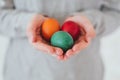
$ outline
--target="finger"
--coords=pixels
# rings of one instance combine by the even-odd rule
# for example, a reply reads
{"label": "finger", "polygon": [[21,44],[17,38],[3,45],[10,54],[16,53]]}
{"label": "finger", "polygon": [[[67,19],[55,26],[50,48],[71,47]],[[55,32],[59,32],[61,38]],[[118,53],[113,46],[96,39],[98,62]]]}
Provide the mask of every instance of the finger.
{"label": "finger", "polygon": [[35,35],[33,36],[31,36],[31,42],[33,43],[37,41],[37,39]]}
{"label": "finger", "polygon": [[87,47],[89,43],[88,41],[88,43],[83,40],[81,41],[80,42],[75,44],[72,49],[73,49],[74,53],[75,52],[79,51]]}
{"label": "finger", "polygon": [[87,42],[91,42],[91,37],[89,37],[85,36],[85,41]]}
{"label": "finger", "polygon": [[57,56],[57,59],[60,60],[64,60],[64,56],[62,54],[61,56]]}
{"label": "finger", "polygon": [[40,27],[36,29],[36,33],[37,35],[41,35],[41,27]]}
{"label": "finger", "polygon": [[41,41],[37,41],[36,43],[33,43],[33,46],[39,50],[46,52],[50,54],[55,54],[55,48]]}
{"label": "finger", "polygon": [[35,16],[34,16],[33,20],[32,20],[30,25],[29,25],[33,31],[34,29],[35,33],[36,31],[40,31],[42,29],[40,28],[42,24],[44,21],[44,20],[48,19],[41,15],[37,15]]}
{"label": "finger", "polygon": [[36,35],[34,31],[30,26],[27,30],[27,35],[29,39],[30,42],[36,42]]}
{"label": "finger", "polygon": [[67,56],[67,58],[68,58],[74,54],[73,50],[71,49],[70,49],[66,52],[65,56]]}
{"label": "finger", "polygon": [[39,18],[41,19],[33,19],[33,20],[30,25],[28,25],[27,33],[29,37],[31,42],[36,42],[37,41],[36,37],[38,36],[36,35],[40,35],[41,26],[43,22],[43,19]]}
{"label": "finger", "polygon": [[34,16],[33,20],[30,22],[34,25],[36,25],[36,27],[40,27],[41,25],[44,21],[45,17],[41,15],[38,15]]}
{"label": "finger", "polygon": [[64,55],[63,61],[64,60],[65,62],[68,58],[68,56]]}
{"label": "finger", "polygon": [[[50,54],[52,54],[52,55],[57,55],[55,54],[55,49],[52,46],[45,45],[44,43],[43,46],[41,47],[41,49]],[[44,46],[44,47],[43,47]]]}
{"label": "finger", "polygon": [[37,30],[37,35],[41,35],[41,30],[43,22],[49,18],[47,18],[46,17],[40,22],[42,23],[38,25]]}
{"label": "finger", "polygon": [[55,48],[55,54],[59,56],[62,55],[63,55],[63,50],[57,47],[53,47]]}

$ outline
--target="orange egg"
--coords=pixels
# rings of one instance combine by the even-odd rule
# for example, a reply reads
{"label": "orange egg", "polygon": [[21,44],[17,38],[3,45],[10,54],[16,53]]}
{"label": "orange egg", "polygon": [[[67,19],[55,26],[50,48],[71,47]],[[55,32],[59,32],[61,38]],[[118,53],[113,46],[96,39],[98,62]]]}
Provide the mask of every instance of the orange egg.
{"label": "orange egg", "polygon": [[57,20],[52,18],[50,18],[45,21],[44,22],[42,26],[42,36],[48,41],[50,41],[50,39],[54,33],[60,30],[60,26]]}

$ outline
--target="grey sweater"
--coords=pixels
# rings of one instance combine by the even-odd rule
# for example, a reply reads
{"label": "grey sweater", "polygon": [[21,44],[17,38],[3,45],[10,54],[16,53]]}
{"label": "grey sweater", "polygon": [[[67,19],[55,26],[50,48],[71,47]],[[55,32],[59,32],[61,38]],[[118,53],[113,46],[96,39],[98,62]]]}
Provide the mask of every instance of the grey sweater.
{"label": "grey sweater", "polygon": [[[111,33],[118,27],[120,26],[120,0],[0,0],[0,33],[11,38],[10,42],[9,47],[6,54],[4,69],[4,79],[7,80],[102,80],[103,78],[103,72],[104,72],[101,58],[99,50],[100,48],[100,39],[101,37]],[[80,54],[75,55],[68,60],[64,62],[60,62],[55,58],[48,54],[38,51],[30,45],[27,39],[26,34],[26,28],[32,17],[32,16],[36,14],[36,13],[45,14],[49,16],[53,17],[57,19],[62,23],[66,17],[67,18],[70,15],[78,15],[83,14],[88,17],[94,26],[97,36],[93,39],[91,44],[85,49],[79,53]]]}

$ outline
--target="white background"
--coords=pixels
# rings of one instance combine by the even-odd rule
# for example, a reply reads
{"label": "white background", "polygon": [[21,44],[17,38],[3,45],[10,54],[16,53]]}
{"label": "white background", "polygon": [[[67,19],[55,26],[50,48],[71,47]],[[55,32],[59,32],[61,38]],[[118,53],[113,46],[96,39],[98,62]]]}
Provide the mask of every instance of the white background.
{"label": "white background", "polygon": [[[118,29],[110,35],[101,39],[101,43],[102,45],[101,49],[102,55],[101,53],[105,66],[105,76],[104,80],[120,80],[120,28]],[[0,80],[3,80],[2,73],[3,69],[4,65],[3,67],[4,62],[5,54],[7,47],[7,46],[9,43],[9,39],[5,37],[1,36],[0,37]]]}

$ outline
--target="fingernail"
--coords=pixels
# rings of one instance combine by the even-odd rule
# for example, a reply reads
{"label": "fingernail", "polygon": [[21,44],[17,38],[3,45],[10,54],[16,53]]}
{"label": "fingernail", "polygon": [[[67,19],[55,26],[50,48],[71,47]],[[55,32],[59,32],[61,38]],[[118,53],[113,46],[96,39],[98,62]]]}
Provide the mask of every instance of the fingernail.
{"label": "fingernail", "polygon": [[32,42],[36,42],[37,41],[35,37],[30,38],[32,39]]}
{"label": "fingernail", "polygon": [[85,39],[86,42],[89,42],[91,38],[88,36],[86,36]]}
{"label": "fingernail", "polygon": [[90,37],[87,37],[87,38],[88,43],[91,39]]}

